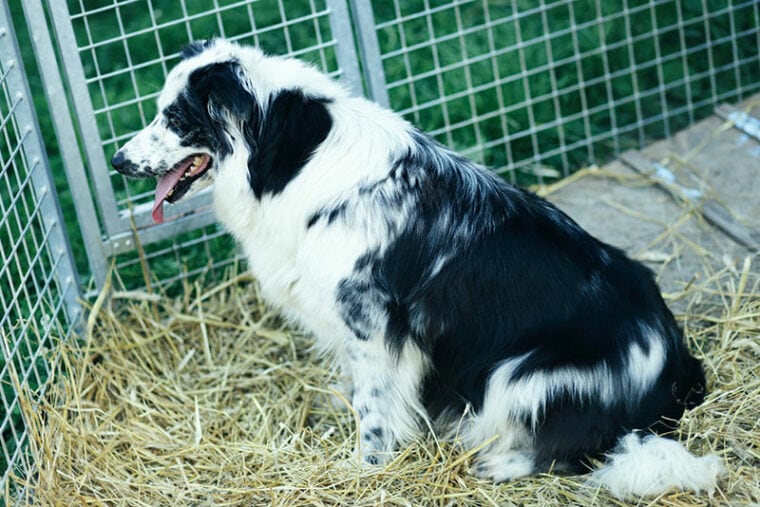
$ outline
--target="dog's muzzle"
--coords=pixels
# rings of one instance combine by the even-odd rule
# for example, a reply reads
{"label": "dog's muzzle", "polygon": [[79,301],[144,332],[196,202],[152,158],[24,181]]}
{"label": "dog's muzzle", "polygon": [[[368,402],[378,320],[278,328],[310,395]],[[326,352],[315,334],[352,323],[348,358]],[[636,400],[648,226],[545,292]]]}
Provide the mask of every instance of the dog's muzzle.
{"label": "dog's muzzle", "polygon": [[134,176],[138,169],[138,166],[132,162],[125,156],[124,152],[120,148],[114,155],[111,160],[111,164],[114,169],[121,174],[128,176]]}

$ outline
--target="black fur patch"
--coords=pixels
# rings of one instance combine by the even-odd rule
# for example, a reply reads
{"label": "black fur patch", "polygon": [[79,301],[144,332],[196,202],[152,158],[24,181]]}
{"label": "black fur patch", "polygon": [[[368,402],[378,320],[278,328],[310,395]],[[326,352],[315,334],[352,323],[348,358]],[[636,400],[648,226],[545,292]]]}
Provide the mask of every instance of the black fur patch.
{"label": "black fur patch", "polygon": [[278,194],[297,175],[329,133],[332,126],[332,119],[326,107],[327,99],[306,96],[301,90],[287,90],[281,92],[271,100],[266,110],[266,115],[258,132],[251,132],[247,140],[250,147],[249,168],[249,180],[254,193],[260,199],[265,193]]}
{"label": "black fur patch", "polygon": [[200,40],[198,41],[194,41],[184,46],[181,52],[181,58],[186,59],[196,56],[201,53],[208,48],[209,48],[212,43],[212,40]]}
{"label": "black fur patch", "polygon": [[377,285],[377,278],[373,272],[377,267],[379,258],[377,250],[373,249],[358,258],[354,265],[354,273],[339,283],[336,295],[336,299],[339,305],[342,319],[358,339],[367,340],[375,329],[376,323],[373,319],[372,312],[385,307],[388,303],[387,298],[388,291]]}
{"label": "black fur patch", "polygon": [[255,99],[243,86],[240,80],[240,66],[235,60],[207,65],[192,72],[188,80],[188,86],[175,101],[162,112],[170,129],[180,137],[182,146],[200,147],[210,149],[220,160],[231,153],[232,148],[229,142],[226,112],[233,117],[245,128],[255,128],[260,122],[261,111]]}
{"label": "black fur patch", "polygon": [[339,284],[337,291],[337,301],[340,306],[342,319],[348,327],[359,340],[368,340],[372,331],[371,311],[374,305],[379,303],[376,301],[377,291],[371,287],[369,282],[363,275],[342,280]]}
{"label": "black fur patch", "polygon": [[325,217],[327,225],[331,225],[337,219],[346,215],[347,205],[346,203],[342,203],[331,208],[322,209],[310,216],[307,222],[307,228],[310,228]]}
{"label": "black fur patch", "polygon": [[[231,153],[229,120],[236,121],[249,147],[249,182],[254,193],[259,199],[266,193],[277,194],[297,175],[329,133],[332,126],[332,119],[326,107],[327,99],[309,97],[299,90],[284,90],[269,101],[265,117],[255,96],[241,82],[242,71],[238,61],[213,63],[193,71],[189,77],[187,88],[163,112],[169,128],[180,137],[182,145],[210,149],[220,160]],[[188,57],[200,53],[207,47],[207,43],[193,43],[182,53]],[[328,212],[328,221],[333,221],[343,212],[339,208]]]}

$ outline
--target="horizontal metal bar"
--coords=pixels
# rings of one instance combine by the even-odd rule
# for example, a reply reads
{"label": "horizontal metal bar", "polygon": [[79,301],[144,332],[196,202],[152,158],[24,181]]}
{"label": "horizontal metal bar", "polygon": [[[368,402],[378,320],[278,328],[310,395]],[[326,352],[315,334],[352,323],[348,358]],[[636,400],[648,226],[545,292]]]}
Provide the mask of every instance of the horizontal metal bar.
{"label": "horizontal metal bar", "polygon": [[[399,114],[405,115],[434,107],[484,91],[495,88],[501,85],[523,80],[550,69],[547,65],[542,68],[534,69],[525,74],[518,74],[495,80],[476,87],[440,97],[405,109],[399,110]],[[502,110],[508,112],[525,108],[533,103],[544,101],[556,96],[581,90],[593,85],[605,83],[619,77],[635,75],[635,72],[628,69],[624,69],[606,75],[584,81],[571,86],[559,89],[516,103]],[[698,73],[692,74],[687,77],[665,84],[663,90],[671,89],[734,67],[732,62],[716,68]],[[608,104],[606,108],[627,103],[638,97],[646,97],[650,95],[660,93],[660,87],[641,92],[637,95],[633,95],[625,99]],[[741,64],[750,63],[754,61],[760,61],[760,55],[738,61]],[[752,89],[752,85],[748,85],[748,89]],[[655,66],[654,63],[648,66]]]}
{"label": "horizontal metal bar", "polygon": [[[90,84],[132,73],[132,72],[156,65],[178,60],[180,56],[179,51],[162,57],[149,60],[142,62],[117,70],[87,78],[86,82]],[[140,96],[133,99],[104,107],[94,109],[95,114],[100,114],[115,109],[120,106],[129,105],[145,101],[152,98],[156,98],[160,95],[160,91]],[[336,45],[336,40],[329,40],[329,41],[318,43],[314,45],[292,51],[289,56],[296,58],[300,56],[311,52],[330,48]],[[235,36],[228,39],[233,41],[246,38],[254,33],[251,33]],[[255,33],[262,33],[258,31]]]}
{"label": "horizontal metal bar", "polygon": [[[223,12],[223,10],[230,10],[226,7],[234,8],[251,2],[247,0],[238,4],[221,7],[217,10],[206,11],[175,20],[131,32],[122,36],[105,39],[95,43],[87,44],[78,47],[78,51],[82,52],[95,49],[143,35],[152,34],[162,29],[185,24],[190,21],[206,17],[213,14]],[[261,34],[285,28],[328,15],[330,10],[326,10],[317,11],[307,15],[287,20],[252,31],[251,33]]]}
{"label": "horizontal metal bar", "polygon": [[[529,47],[547,41],[543,40],[533,39],[529,41],[521,41],[515,44],[501,48],[495,51],[472,57],[465,58],[460,61],[388,83],[386,88],[391,89],[412,83],[419,80],[439,75],[446,72],[484,61]],[[752,28],[738,33],[717,39],[710,42],[688,47],[682,51],[652,60],[596,78],[598,82],[623,75],[634,74],[639,71],[660,66],[665,63],[705,50],[717,44],[729,42],[736,36],[750,35],[754,33]],[[631,41],[623,40],[594,49],[572,55],[566,58],[553,60],[539,66],[533,66],[526,72],[513,75],[507,78],[503,78],[506,82],[519,80],[524,77],[529,77],[568,64],[575,63],[585,58],[606,54],[610,51],[630,46]],[[732,68],[739,64],[758,59],[755,57],[725,64],[722,68],[712,68],[701,74],[713,74],[725,68]]]}
{"label": "horizontal metal bar", "polygon": [[[453,1],[450,3],[434,7],[415,13],[397,17],[377,24],[375,28],[380,29],[388,28],[434,14],[472,3],[476,0],[465,0],[463,1]],[[645,11],[654,9],[659,5],[668,4],[672,3],[672,0],[650,0],[650,2],[636,6],[628,6],[616,13],[601,16],[597,19],[601,21],[608,21],[626,17]],[[543,2],[537,7],[528,8],[517,10],[507,18],[517,19],[539,14],[561,5],[568,5],[572,1],[564,0],[554,2]],[[706,15],[712,16],[721,15],[743,7],[753,5],[754,0],[745,0],[745,2],[732,5],[725,8],[710,12]]]}
{"label": "horizontal metal bar", "polygon": [[[141,244],[146,245],[206,226],[216,223],[216,218],[212,210],[209,207],[207,210],[196,212],[190,215],[167,221],[159,225],[153,225],[147,228],[137,230],[138,239]],[[105,247],[109,255],[112,256],[132,251],[136,248],[135,241],[134,232],[131,231],[108,238],[105,243]]]}
{"label": "horizontal metal bar", "polygon": [[90,15],[97,14],[108,11],[113,10],[116,8],[144,1],[142,0],[114,0],[113,4],[102,7],[100,7],[79,13],[73,14],[71,15],[71,19],[74,20],[89,16]]}

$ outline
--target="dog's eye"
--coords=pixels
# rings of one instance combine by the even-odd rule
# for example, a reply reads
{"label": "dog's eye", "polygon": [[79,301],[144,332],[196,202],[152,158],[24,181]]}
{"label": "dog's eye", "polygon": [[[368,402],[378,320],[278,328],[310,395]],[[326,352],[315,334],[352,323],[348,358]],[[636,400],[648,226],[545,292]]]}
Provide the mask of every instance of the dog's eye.
{"label": "dog's eye", "polygon": [[177,115],[173,114],[165,114],[166,121],[168,125],[174,127],[178,128],[181,126],[181,122],[179,117]]}

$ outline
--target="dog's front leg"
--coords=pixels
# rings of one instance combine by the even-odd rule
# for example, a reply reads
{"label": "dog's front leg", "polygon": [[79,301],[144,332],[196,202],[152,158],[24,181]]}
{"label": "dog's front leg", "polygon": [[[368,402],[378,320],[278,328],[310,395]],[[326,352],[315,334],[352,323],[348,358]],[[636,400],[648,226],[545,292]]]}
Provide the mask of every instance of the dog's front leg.
{"label": "dog's front leg", "polygon": [[389,350],[383,338],[357,340],[350,345],[348,352],[349,365],[353,382],[353,406],[359,418],[359,433],[360,443],[356,453],[365,463],[378,464],[386,462],[398,445],[408,443],[418,434],[420,419],[425,416],[420,400],[421,384],[425,373],[426,363],[424,357],[416,347],[409,342],[398,354]]}

